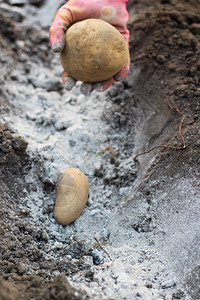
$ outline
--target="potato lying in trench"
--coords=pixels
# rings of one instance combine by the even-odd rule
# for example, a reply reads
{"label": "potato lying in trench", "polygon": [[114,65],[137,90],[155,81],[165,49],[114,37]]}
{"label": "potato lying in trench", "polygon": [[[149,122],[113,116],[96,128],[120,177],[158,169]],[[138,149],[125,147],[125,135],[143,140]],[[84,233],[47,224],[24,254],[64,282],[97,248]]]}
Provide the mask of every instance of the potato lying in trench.
{"label": "potato lying in trench", "polygon": [[75,220],[79,217],[86,204],[88,199],[89,187],[88,181],[86,176],[80,171],[77,169],[71,168],[65,170],[58,184],[56,194],[56,202],[54,210],[54,216],[58,223],[65,225],[69,224]]}
{"label": "potato lying in trench", "polygon": [[66,31],[66,42],[64,50],[60,54],[61,62],[65,72],[70,76],[82,82],[97,82],[107,80],[120,71],[129,61],[129,49],[124,37],[117,29],[103,20],[95,19],[86,19],[88,20],[81,21],[74,24]]}

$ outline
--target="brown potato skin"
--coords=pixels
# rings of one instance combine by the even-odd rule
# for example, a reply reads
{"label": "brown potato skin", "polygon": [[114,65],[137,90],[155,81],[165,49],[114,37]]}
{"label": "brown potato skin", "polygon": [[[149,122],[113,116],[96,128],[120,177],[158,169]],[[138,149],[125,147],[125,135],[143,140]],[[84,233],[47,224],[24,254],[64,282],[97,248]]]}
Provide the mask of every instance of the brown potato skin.
{"label": "brown potato skin", "polygon": [[63,225],[66,225],[71,223],[79,217],[86,204],[88,199],[89,187],[88,181],[86,176],[79,170],[74,168],[70,168],[65,170],[58,184],[56,192],[56,202],[54,210],[54,216],[57,222]]}
{"label": "brown potato skin", "polygon": [[66,31],[66,42],[64,50],[60,54],[60,59],[65,72],[70,76],[82,82],[97,82],[107,80],[120,71],[129,61],[129,49],[124,37],[117,29],[103,20],[95,19],[86,19],[88,20],[81,21],[74,24]]}

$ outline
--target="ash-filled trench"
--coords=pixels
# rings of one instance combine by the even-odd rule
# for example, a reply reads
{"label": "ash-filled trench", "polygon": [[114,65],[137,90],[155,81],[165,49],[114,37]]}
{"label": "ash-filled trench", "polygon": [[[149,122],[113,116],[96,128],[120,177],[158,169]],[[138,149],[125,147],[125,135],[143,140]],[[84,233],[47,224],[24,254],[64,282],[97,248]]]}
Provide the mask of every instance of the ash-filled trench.
{"label": "ash-filled trench", "polygon": [[[3,37],[1,56],[2,71],[1,106],[1,159],[2,245],[1,272],[4,280],[11,284],[22,285],[27,299],[45,299],[50,293],[43,284],[40,292],[37,288],[44,281],[56,280],[61,283],[60,274],[66,276],[72,286],[76,288],[75,299],[165,299],[198,299],[199,291],[196,283],[199,270],[199,203],[200,189],[198,181],[199,171],[199,134],[198,115],[199,107],[198,85],[191,80],[199,77],[199,68],[194,69],[199,56],[199,35],[193,34],[195,25],[198,20],[191,2],[181,1],[181,5],[149,1],[142,0],[139,4],[129,1],[131,70],[126,79],[112,86],[106,93],[93,92],[89,97],[80,94],[80,83],[70,92],[65,91],[61,84],[62,69],[58,55],[51,53],[48,37],[48,30],[58,7],[53,8],[49,0],[38,8],[30,4],[13,5],[0,2],[0,7]],[[54,218],[53,212],[56,199],[56,186],[63,172],[66,168],[78,168],[87,176],[89,183],[89,199],[80,217],[72,224],[65,226],[59,225]],[[167,105],[166,97],[175,103],[184,114],[183,134],[188,148],[179,151],[159,148],[134,160],[134,156],[157,145],[181,145],[178,129],[181,116]],[[28,144],[27,149],[19,144],[19,135]],[[10,20],[21,15],[22,21]],[[170,48],[175,51],[169,56]],[[173,71],[174,61],[177,69]],[[48,7],[52,13],[47,14]]]}

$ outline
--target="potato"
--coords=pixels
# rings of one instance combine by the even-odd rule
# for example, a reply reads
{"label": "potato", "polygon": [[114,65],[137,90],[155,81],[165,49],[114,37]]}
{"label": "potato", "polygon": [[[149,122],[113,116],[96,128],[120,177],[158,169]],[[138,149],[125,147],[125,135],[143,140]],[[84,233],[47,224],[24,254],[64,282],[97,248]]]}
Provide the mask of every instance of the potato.
{"label": "potato", "polygon": [[60,53],[60,57],[63,68],[69,75],[77,80],[84,82],[97,82],[107,80],[120,71],[124,65],[128,64],[129,58],[129,49],[124,37],[117,29],[103,20],[95,19],[86,19],[88,20],[81,21],[74,24],[66,31],[66,42],[64,50]]}
{"label": "potato", "polygon": [[65,225],[69,224],[79,217],[86,204],[88,199],[89,187],[88,181],[86,176],[79,170],[74,168],[70,168],[65,170],[58,184],[56,194],[56,202],[54,210],[54,216],[58,223]]}

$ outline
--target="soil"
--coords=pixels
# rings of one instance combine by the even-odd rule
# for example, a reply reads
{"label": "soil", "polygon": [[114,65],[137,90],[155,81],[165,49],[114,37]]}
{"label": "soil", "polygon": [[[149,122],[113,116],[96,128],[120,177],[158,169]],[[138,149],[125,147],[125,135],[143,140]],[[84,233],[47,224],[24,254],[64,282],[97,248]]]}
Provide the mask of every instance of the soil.
{"label": "soil", "polygon": [[[200,0],[152,0],[128,1],[129,16],[131,70],[127,78],[103,93],[94,92],[88,97],[81,95],[79,84],[69,93],[62,88],[61,79],[62,70],[58,55],[54,55],[50,49],[48,37],[48,30],[58,7],[54,7],[50,1],[0,1],[0,61],[1,65],[0,90],[0,199],[1,203],[0,214],[0,300],[25,299],[167,299],[200,300],[200,180],[200,125],[199,121],[200,99]],[[56,186],[63,170],[69,167],[77,167],[87,175],[90,186],[89,200],[81,216],[71,225],[63,226],[56,223],[53,214]],[[64,2],[58,1],[57,6]]]}

